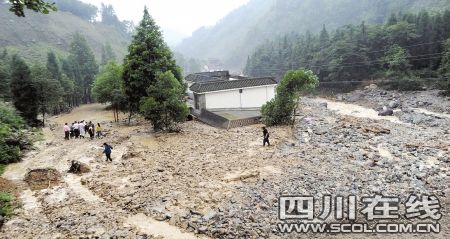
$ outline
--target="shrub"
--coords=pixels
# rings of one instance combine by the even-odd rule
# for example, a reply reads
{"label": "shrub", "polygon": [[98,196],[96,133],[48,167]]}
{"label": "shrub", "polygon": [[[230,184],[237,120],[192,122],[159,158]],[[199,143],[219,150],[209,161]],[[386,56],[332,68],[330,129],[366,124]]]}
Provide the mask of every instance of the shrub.
{"label": "shrub", "polygon": [[262,117],[263,122],[268,125],[283,125],[291,123],[293,114],[297,108],[300,95],[306,91],[314,89],[319,83],[318,78],[312,71],[301,69],[302,70],[291,71],[287,72],[277,87],[277,93],[274,99],[265,104],[261,109]]}
{"label": "shrub", "polygon": [[4,217],[8,217],[12,215],[13,213],[14,208],[13,207],[12,202],[14,199],[14,198],[10,193],[4,192],[0,192],[0,215]]}
{"label": "shrub", "polygon": [[10,141],[15,138],[22,137],[20,131],[26,128],[25,122],[18,114],[14,108],[8,104],[0,102],[0,164],[6,164],[15,162],[19,161],[20,157],[20,150],[19,146],[15,145],[11,145]]}

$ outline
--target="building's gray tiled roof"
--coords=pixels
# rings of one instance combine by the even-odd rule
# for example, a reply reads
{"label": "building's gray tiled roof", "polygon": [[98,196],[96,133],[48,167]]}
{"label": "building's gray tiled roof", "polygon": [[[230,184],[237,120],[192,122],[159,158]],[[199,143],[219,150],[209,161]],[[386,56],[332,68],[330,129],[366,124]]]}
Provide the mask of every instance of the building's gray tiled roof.
{"label": "building's gray tiled roof", "polygon": [[230,75],[228,71],[216,71],[212,72],[202,72],[191,74],[185,77],[186,81],[194,82],[195,83],[212,81],[227,80],[229,79]]}
{"label": "building's gray tiled roof", "polygon": [[233,89],[239,89],[258,86],[271,85],[277,84],[277,82],[274,78],[268,77],[263,78],[253,78],[237,80],[225,81],[206,82],[202,83],[196,83],[191,86],[190,90],[197,93],[201,93],[217,91]]}

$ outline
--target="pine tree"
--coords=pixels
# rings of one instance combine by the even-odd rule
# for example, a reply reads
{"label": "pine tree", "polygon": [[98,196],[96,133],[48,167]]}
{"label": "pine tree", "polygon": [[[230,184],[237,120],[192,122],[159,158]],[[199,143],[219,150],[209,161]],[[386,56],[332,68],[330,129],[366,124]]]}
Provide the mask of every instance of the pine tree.
{"label": "pine tree", "polygon": [[55,79],[59,80],[61,76],[61,72],[58,61],[54,52],[49,52],[47,55],[47,69],[50,73],[53,79]]}
{"label": "pine tree", "polygon": [[103,44],[102,51],[101,60],[101,64],[102,66],[107,65],[110,61],[115,62],[116,62],[116,56],[110,44],[108,43],[104,45]]}
{"label": "pine tree", "polygon": [[0,57],[0,99],[5,100],[10,100],[11,95],[10,90],[10,83],[11,79],[10,72],[10,65],[7,61],[6,56],[4,60]]}
{"label": "pine tree", "polygon": [[16,108],[21,114],[29,123],[34,124],[36,120],[38,113],[38,99],[37,90],[32,80],[30,70],[26,63],[19,57],[16,55],[12,57],[11,82],[11,91],[14,104]]}
{"label": "pine tree", "polygon": [[391,26],[397,24],[398,20],[397,19],[396,14],[393,13],[389,18],[386,25],[389,26]]}
{"label": "pine tree", "polygon": [[145,8],[143,18],[136,30],[136,32],[128,49],[129,52],[124,61],[124,72],[123,77],[125,89],[125,93],[130,106],[130,118],[132,113],[138,112],[140,102],[142,98],[148,96],[147,88],[155,84],[158,74],[162,72],[170,71],[179,82],[182,83],[182,74],[174,59],[170,50],[164,41],[159,28],[148,12],[147,8]]}
{"label": "pine tree", "polygon": [[329,41],[329,35],[326,29],[325,25],[323,25],[322,31],[321,31],[319,39],[320,43],[320,45],[322,48],[327,46]]}
{"label": "pine tree", "polygon": [[72,67],[76,88],[81,89],[81,92],[78,92],[81,98],[83,103],[88,103],[92,102],[91,91],[91,86],[94,81],[95,77],[99,70],[99,68],[95,60],[95,57],[91,49],[88,45],[86,39],[80,33],[76,33],[70,46],[70,53],[69,60]]}
{"label": "pine tree", "polygon": [[60,104],[64,93],[61,87],[59,80],[52,77],[52,73],[43,65],[34,65],[31,69],[31,74],[33,82],[36,88],[37,97],[37,101],[42,117],[42,123],[45,127],[45,115]]}

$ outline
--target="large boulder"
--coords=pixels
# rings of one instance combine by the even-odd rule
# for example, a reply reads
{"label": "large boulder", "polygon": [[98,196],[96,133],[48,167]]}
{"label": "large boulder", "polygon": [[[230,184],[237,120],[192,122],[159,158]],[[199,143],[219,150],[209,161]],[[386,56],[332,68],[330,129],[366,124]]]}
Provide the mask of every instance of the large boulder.
{"label": "large boulder", "polygon": [[74,160],[71,163],[71,165],[68,171],[69,173],[80,174],[86,173],[90,172],[90,168],[85,164]]}
{"label": "large boulder", "polygon": [[392,109],[388,108],[384,108],[383,110],[378,113],[378,116],[392,116],[394,113]]}
{"label": "large boulder", "polygon": [[375,84],[370,84],[370,85],[365,87],[365,89],[374,90],[378,88],[379,87]]}
{"label": "large boulder", "polygon": [[388,105],[390,107],[388,108],[394,109],[399,107],[400,105],[400,103],[398,101],[394,100],[392,101],[390,101]]}

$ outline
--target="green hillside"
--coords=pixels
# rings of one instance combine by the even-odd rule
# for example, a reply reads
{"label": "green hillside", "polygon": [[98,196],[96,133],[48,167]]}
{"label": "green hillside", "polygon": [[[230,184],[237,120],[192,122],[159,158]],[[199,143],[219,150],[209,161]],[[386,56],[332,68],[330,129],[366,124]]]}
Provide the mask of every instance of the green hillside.
{"label": "green hillside", "polygon": [[75,32],[79,32],[85,36],[97,59],[100,60],[102,47],[105,44],[109,43],[119,59],[123,58],[126,52],[129,41],[128,37],[119,31],[115,27],[96,22],[91,22],[83,19],[68,12],[59,11],[44,15],[28,11],[25,18],[20,18],[8,11],[8,8],[0,5],[0,20],[1,24],[0,31],[0,48],[6,48],[11,52],[17,53],[29,62],[40,61],[46,59],[48,50],[54,50],[59,56],[66,56],[72,37]]}
{"label": "green hillside", "polygon": [[450,0],[331,0],[251,0],[248,4],[232,12],[213,27],[200,29],[194,33],[192,37],[185,40],[178,46],[177,50],[186,56],[200,59],[217,58],[221,59],[226,66],[235,70],[241,70],[248,56],[259,44],[290,32],[303,33],[308,30],[314,33],[320,31],[324,23],[330,31],[340,26],[348,24],[358,24],[363,20],[370,24],[376,23],[380,25],[391,13],[406,12],[417,12],[423,9],[434,10],[450,6]]}

